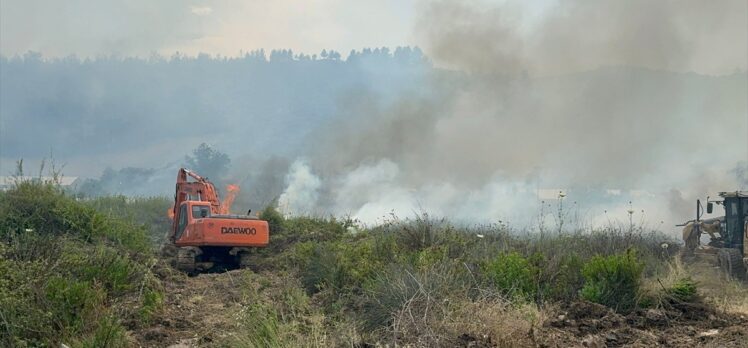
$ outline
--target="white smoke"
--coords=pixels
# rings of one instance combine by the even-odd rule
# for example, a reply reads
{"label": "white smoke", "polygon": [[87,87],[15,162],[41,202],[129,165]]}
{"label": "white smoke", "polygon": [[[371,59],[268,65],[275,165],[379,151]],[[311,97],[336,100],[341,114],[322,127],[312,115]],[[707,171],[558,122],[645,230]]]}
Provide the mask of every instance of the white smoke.
{"label": "white smoke", "polygon": [[444,217],[454,222],[471,224],[502,223],[520,230],[578,230],[606,228],[658,229],[677,236],[678,230],[675,225],[689,219],[694,211],[694,197],[704,198],[714,190],[719,190],[732,180],[729,175],[713,171],[697,179],[689,176],[683,183],[674,181],[672,185],[687,187],[687,183],[703,180],[704,187],[689,187],[682,192],[661,186],[643,190],[621,189],[547,188],[540,177],[531,180],[521,181],[496,175],[483,186],[471,187],[448,181],[409,182],[397,163],[387,159],[382,159],[377,162],[363,164],[349,171],[323,176],[317,173],[303,160],[296,161],[291,167],[287,176],[288,185],[279,200],[281,210],[288,215],[327,215],[351,217],[366,225],[378,225],[395,217],[406,218],[425,213],[438,218]]}
{"label": "white smoke", "polygon": [[317,202],[321,185],[321,180],[311,172],[310,167],[302,160],[297,160],[291,166],[287,178],[287,186],[283,193],[279,197],[278,204],[281,211],[287,214],[302,215],[318,213],[315,207]]}
{"label": "white smoke", "polygon": [[[392,212],[401,217],[423,212],[469,223],[506,221],[519,228],[531,226],[601,227],[610,224],[659,228],[675,232],[674,225],[692,217],[694,199],[738,187],[741,171],[731,169],[748,155],[743,136],[748,128],[748,76],[746,72],[746,1],[727,1],[717,5],[694,1],[573,1],[556,2],[530,26],[522,9],[508,2],[431,1],[422,6],[416,30],[430,58],[441,67],[412,82],[417,88],[399,94],[399,100],[383,100],[374,94],[349,96],[340,106],[340,116],[331,128],[320,131],[309,151],[310,172],[318,176],[318,209],[332,215],[350,215],[368,223],[376,223]],[[544,197],[541,192],[566,191],[565,197]]]}

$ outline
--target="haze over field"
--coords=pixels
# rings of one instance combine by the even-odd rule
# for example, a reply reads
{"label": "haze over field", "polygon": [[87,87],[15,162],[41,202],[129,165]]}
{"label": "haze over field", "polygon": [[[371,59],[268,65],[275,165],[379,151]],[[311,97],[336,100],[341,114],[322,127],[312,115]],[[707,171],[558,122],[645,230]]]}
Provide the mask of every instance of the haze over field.
{"label": "haze over field", "polygon": [[[51,152],[69,176],[98,177],[105,168],[154,168],[114,191],[129,194],[172,194],[174,174],[186,154],[204,141],[233,159],[226,180],[241,183],[244,203],[256,209],[278,196],[281,209],[294,214],[347,214],[375,224],[391,212],[404,217],[420,210],[469,222],[506,221],[519,226],[538,224],[540,212],[556,214],[558,190],[565,190],[566,218],[582,225],[630,218],[667,229],[693,215],[693,200],[720,191],[748,188],[748,4],[741,0],[706,3],[699,1],[547,1],[524,4],[495,1],[350,2],[327,0],[300,5],[287,1],[248,5],[235,2],[75,2],[3,1],[0,6],[0,171],[8,175],[16,158],[37,161]],[[77,19],[93,18],[89,26]]]}

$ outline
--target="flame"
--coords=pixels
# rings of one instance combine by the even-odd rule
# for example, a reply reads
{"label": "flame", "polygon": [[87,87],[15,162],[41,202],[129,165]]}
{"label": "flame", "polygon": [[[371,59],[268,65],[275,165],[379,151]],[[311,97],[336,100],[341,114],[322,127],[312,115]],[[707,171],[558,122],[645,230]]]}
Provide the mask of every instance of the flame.
{"label": "flame", "polygon": [[220,214],[230,214],[230,209],[240,189],[241,188],[237,185],[230,184],[226,186],[227,195],[221,203],[221,208]]}
{"label": "flame", "polygon": [[173,204],[167,211],[167,216],[168,216],[170,220],[174,220],[174,213],[173,208],[174,210]]}

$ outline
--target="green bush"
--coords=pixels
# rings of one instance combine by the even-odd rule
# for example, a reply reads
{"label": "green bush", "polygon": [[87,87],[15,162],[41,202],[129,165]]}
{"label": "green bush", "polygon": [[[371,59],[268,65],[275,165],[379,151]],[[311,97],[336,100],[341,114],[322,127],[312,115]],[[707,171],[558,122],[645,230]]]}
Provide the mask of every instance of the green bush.
{"label": "green bush", "polygon": [[252,323],[245,327],[250,330],[247,333],[246,341],[240,343],[247,347],[283,347],[280,328],[280,320],[277,311],[272,307],[259,302],[249,304],[245,309],[245,313],[243,313]]}
{"label": "green bush", "polygon": [[418,251],[413,253],[413,258],[412,264],[419,269],[426,269],[434,265],[444,261],[448,259],[448,248],[443,245],[436,245]]}
{"label": "green bush", "polygon": [[314,293],[324,288],[332,288],[343,292],[358,291],[372,279],[377,270],[382,268],[382,263],[374,255],[374,244],[372,239],[365,239],[336,242],[318,243],[308,242],[297,245],[297,251],[301,265],[301,276],[303,285],[309,293]]}
{"label": "green bush", "polygon": [[85,336],[81,339],[72,341],[69,346],[85,348],[97,348],[101,347],[116,348],[122,348],[131,346],[127,339],[125,328],[120,325],[116,317],[108,315],[100,320],[94,332]]}
{"label": "green bush", "polygon": [[143,272],[142,267],[126,255],[119,253],[116,249],[100,244],[91,246],[71,241],[63,241],[63,245],[59,262],[61,268],[68,271],[78,279],[102,285],[107,291],[113,294],[120,294],[132,289],[133,282]]}
{"label": "green bush", "polygon": [[94,208],[69,196],[50,183],[23,182],[10,190],[0,194],[0,315],[0,346],[57,346],[62,342],[81,347],[114,347],[127,346],[125,331],[114,313],[138,313],[137,308],[113,308],[115,304],[129,306],[127,299],[137,296],[141,290],[145,297],[143,307],[154,306],[158,300],[153,293],[157,287],[147,265],[153,261],[153,255],[144,226],[129,220],[123,220],[102,214]]}
{"label": "green bush", "polygon": [[582,259],[572,252],[552,260],[544,260],[543,264],[539,266],[540,270],[540,284],[543,300],[568,302],[577,298],[580,290],[584,284],[584,279],[581,272],[583,264]]}
{"label": "green bush", "polygon": [[64,330],[62,336],[74,336],[82,331],[86,322],[95,321],[97,313],[100,309],[106,296],[105,291],[95,286],[91,282],[72,279],[67,277],[53,276],[47,282],[44,290],[47,310],[49,311],[54,321],[57,321]]}
{"label": "green bush", "polygon": [[145,289],[143,296],[143,302],[141,307],[139,311],[140,312],[141,320],[145,323],[149,323],[154,313],[160,308],[161,308],[164,302],[164,294],[160,291],[156,289]]}
{"label": "green bush", "polygon": [[536,296],[538,289],[538,277],[540,269],[531,263],[531,261],[516,252],[507,253],[500,254],[492,260],[484,265],[483,270],[490,282],[504,294],[512,298],[517,299],[531,300]]}
{"label": "green bush", "polygon": [[268,222],[271,234],[273,234],[281,232],[283,228],[283,224],[285,220],[282,214],[276,209],[277,202],[273,202],[265,208],[260,214],[260,218]]}
{"label": "green bush", "polygon": [[635,307],[637,303],[644,264],[638,260],[636,252],[632,249],[623,253],[607,256],[595,256],[583,266],[582,273],[585,279],[585,283],[580,293],[582,298],[589,301],[605,305],[618,311],[628,311]]}
{"label": "green bush", "polygon": [[676,299],[676,300],[684,302],[692,302],[698,298],[697,284],[689,277],[685,277],[687,278],[682,278],[675,282],[669,290],[668,288],[668,293]]}
{"label": "green bush", "polygon": [[240,347],[313,347],[324,346],[319,340],[325,337],[324,328],[321,323],[324,318],[311,304],[310,298],[306,294],[296,279],[279,272],[278,277],[267,277],[252,273],[243,275],[240,279],[245,304],[236,317],[239,330],[222,342],[218,342],[217,346]]}
{"label": "green bush", "polygon": [[2,316],[0,324],[0,346],[6,347],[27,346],[41,346],[50,339],[60,334],[53,315],[43,304],[48,302],[43,295],[43,279],[48,273],[48,266],[41,262],[21,261],[10,260],[0,256],[0,312]]}
{"label": "green bush", "polygon": [[123,220],[132,221],[140,225],[147,231],[147,235],[150,241],[153,246],[161,246],[165,240],[165,236],[171,227],[172,221],[168,216],[168,212],[171,208],[173,204],[172,200],[166,197],[127,197],[119,195],[117,196],[100,196],[82,200],[87,205],[107,216]]}
{"label": "green bush", "polygon": [[129,221],[110,218],[94,209],[77,201],[52,184],[33,182],[20,182],[12,189],[0,195],[0,238],[8,239],[15,235],[28,232],[47,237],[68,235],[91,243],[100,242],[124,246],[129,252],[149,252],[151,247],[144,228]]}

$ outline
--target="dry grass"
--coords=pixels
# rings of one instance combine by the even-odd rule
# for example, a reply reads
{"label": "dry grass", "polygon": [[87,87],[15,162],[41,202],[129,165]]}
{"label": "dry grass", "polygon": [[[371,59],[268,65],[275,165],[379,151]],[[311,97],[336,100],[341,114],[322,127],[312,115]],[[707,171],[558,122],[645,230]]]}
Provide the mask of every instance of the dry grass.
{"label": "dry grass", "polygon": [[748,285],[744,282],[728,279],[722,272],[716,264],[716,257],[708,255],[696,255],[694,259],[683,262],[677,257],[673,263],[677,263],[677,268],[671,273],[688,275],[697,282],[698,286],[699,292],[707,303],[714,305],[717,309],[723,312],[748,315]]}
{"label": "dry grass", "polygon": [[434,296],[424,291],[418,291],[393,314],[393,322],[383,341],[396,346],[419,347],[473,346],[480,347],[484,346],[499,347],[534,346],[533,337],[534,329],[542,325],[546,318],[547,311],[540,310],[534,303],[513,303],[494,294],[488,294],[477,299],[468,298],[467,293],[453,293],[450,297]]}

